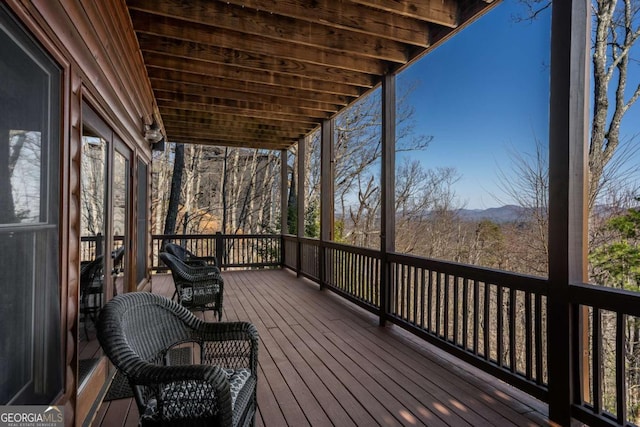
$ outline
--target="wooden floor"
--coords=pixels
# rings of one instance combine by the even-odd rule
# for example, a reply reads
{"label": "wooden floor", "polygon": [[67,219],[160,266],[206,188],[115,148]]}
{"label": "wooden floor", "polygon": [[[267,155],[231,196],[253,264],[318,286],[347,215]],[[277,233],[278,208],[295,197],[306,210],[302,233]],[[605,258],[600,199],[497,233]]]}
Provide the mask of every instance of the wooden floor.
{"label": "wooden floor", "polygon": [[[427,344],[394,326],[380,328],[376,317],[348,303],[329,291],[319,291],[317,285],[286,270],[223,272],[225,287],[223,320],[249,320],[257,326],[260,334],[258,398],[259,410],[257,426],[371,426],[375,425],[440,426],[530,426],[549,425],[546,405]],[[109,426],[136,425],[138,414],[135,403],[128,399],[103,403],[93,425]],[[153,292],[171,296],[173,287],[170,276],[158,275],[153,278]]]}

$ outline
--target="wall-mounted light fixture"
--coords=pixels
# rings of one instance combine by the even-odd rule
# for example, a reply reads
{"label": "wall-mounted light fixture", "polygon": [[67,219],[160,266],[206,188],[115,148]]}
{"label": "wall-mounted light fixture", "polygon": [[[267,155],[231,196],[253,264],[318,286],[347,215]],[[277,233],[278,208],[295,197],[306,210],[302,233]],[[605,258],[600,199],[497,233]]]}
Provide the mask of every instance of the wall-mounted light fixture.
{"label": "wall-mounted light fixture", "polygon": [[152,149],[154,151],[164,151],[165,147],[165,139],[157,122],[154,117],[151,124],[144,123],[144,137],[147,142],[151,143]]}
{"label": "wall-mounted light fixture", "polygon": [[163,137],[162,133],[156,121],[154,120],[151,125],[145,124],[144,137],[148,142],[153,143],[160,141]]}

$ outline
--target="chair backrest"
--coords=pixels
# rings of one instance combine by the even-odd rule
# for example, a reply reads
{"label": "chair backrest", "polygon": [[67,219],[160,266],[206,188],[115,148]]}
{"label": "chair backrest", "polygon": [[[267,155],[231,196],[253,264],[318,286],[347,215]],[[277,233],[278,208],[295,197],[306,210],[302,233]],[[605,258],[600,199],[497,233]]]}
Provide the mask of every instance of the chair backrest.
{"label": "chair backrest", "polygon": [[186,261],[190,257],[195,256],[185,248],[177,244],[168,242],[164,247],[164,251],[169,253],[182,261]]}
{"label": "chair backrest", "polygon": [[194,262],[200,265],[211,265],[216,266],[217,262],[215,258],[207,257],[200,257],[191,252],[187,249],[180,245],[173,243],[169,242],[164,245],[164,251],[167,252],[181,260],[182,262],[189,263],[193,264]]}
{"label": "chair backrest", "polygon": [[103,267],[103,255],[100,255],[93,260],[82,265],[80,273],[80,282],[81,290],[85,289],[93,284],[94,280],[102,275]]}
{"label": "chair backrest", "polygon": [[134,292],[117,296],[107,303],[101,312],[98,324],[98,338],[103,349],[113,364],[128,377],[135,377],[136,368],[147,362],[157,364],[161,362],[165,354],[172,346],[190,339],[193,328],[201,322],[188,310],[175,302],[164,297],[146,292]]}
{"label": "chair backrest", "polygon": [[188,266],[183,260],[176,256],[168,252],[160,252],[159,257],[161,260],[170,270],[175,280],[176,275],[187,270]]}

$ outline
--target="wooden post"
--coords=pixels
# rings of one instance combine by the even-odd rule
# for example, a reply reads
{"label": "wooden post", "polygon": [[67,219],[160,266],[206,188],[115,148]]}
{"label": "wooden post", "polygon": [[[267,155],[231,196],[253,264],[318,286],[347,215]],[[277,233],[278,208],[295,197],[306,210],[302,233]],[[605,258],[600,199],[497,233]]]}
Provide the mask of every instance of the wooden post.
{"label": "wooden post", "polygon": [[297,275],[300,276],[302,269],[302,247],[301,240],[305,234],[305,226],[304,222],[305,218],[305,171],[306,147],[307,143],[305,138],[301,138],[298,143],[298,159],[297,170],[298,182],[297,189],[298,193],[297,198],[297,260]]}
{"label": "wooden post", "polygon": [[577,318],[572,315],[574,311],[569,299],[570,283],[581,283],[585,280],[586,258],[587,178],[588,102],[588,66],[590,47],[590,3],[586,0],[576,0],[569,2],[554,2],[552,13],[550,109],[549,162],[549,269],[548,324],[549,414],[551,420],[561,425],[569,425],[571,420],[571,405],[580,395],[580,352],[576,345]]}
{"label": "wooden post", "polygon": [[382,82],[382,150],[381,173],[381,238],[380,247],[381,255],[380,306],[379,322],[381,327],[385,325],[391,302],[391,269],[387,259],[387,253],[395,251],[395,144],[396,122],[396,104],[395,75],[386,74]]}
{"label": "wooden post", "polygon": [[215,233],[215,254],[218,266],[222,271],[223,264],[223,261],[225,257],[224,254],[224,239],[222,233],[218,231],[218,232]]}
{"label": "wooden post", "polygon": [[[280,187],[281,209],[281,237],[288,233],[288,180],[288,150],[282,149],[280,152],[280,167],[281,165],[280,176],[281,183]],[[285,242],[283,237],[280,240],[281,255],[280,253],[281,261],[281,266],[284,266],[286,253],[285,252]]]}
{"label": "wooden post", "polygon": [[334,167],[333,158],[334,128],[335,124],[333,119],[329,119],[322,122],[321,131],[321,207],[320,230],[320,248],[319,265],[320,287],[323,288],[326,282],[325,247],[323,243],[333,240],[334,218]]}

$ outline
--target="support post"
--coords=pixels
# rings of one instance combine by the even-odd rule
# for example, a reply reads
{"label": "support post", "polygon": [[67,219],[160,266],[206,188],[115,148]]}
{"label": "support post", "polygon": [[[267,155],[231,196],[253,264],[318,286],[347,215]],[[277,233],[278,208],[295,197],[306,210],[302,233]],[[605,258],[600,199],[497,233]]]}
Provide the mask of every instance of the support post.
{"label": "support post", "polygon": [[395,162],[396,104],[395,74],[388,74],[383,77],[382,84],[382,149],[381,172],[381,235],[380,250],[381,254],[380,307],[379,322],[380,326],[385,326],[391,302],[391,293],[390,293],[392,274],[387,254],[395,250]]}
{"label": "support post", "polygon": [[552,421],[562,425],[571,425],[571,406],[581,395],[580,349],[576,345],[580,340],[576,335],[581,326],[577,324],[579,316],[574,316],[575,310],[570,301],[570,283],[582,283],[586,276],[587,163],[588,119],[588,67],[590,47],[590,3],[586,0],[576,0],[568,2],[554,2],[552,10],[550,108],[549,159],[549,254],[548,325],[549,416]]}
{"label": "support post", "polygon": [[223,266],[223,261],[225,257],[224,252],[224,239],[222,233],[218,231],[218,232],[215,233],[215,254],[218,267],[219,267],[221,271]]}
{"label": "support post", "polygon": [[334,219],[334,169],[333,152],[335,123],[333,119],[329,119],[322,122],[321,131],[321,205],[320,238],[319,271],[320,287],[323,288],[326,282],[326,262],[331,260],[325,260],[326,255],[324,242],[333,241]]}
{"label": "support post", "polygon": [[302,247],[301,240],[305,235],[305,194],[306,148],[307,142],[305,138],[301,138],[298,143],[298,159],[297,170],[298,182],[297,189],[298,193],[297,198],[297,265],[297,275],[300,276],[302,269]]}
{"label": "support post", "polygon": [[[288,208],[288,150],[282,149],[280,152],[280,181],[281,229],[281,237],[288,233],[288,214],[287,216]],[[284,238],[281,238],[281,266],[284,266],[286,258],[285,248],[286,249]]]}

